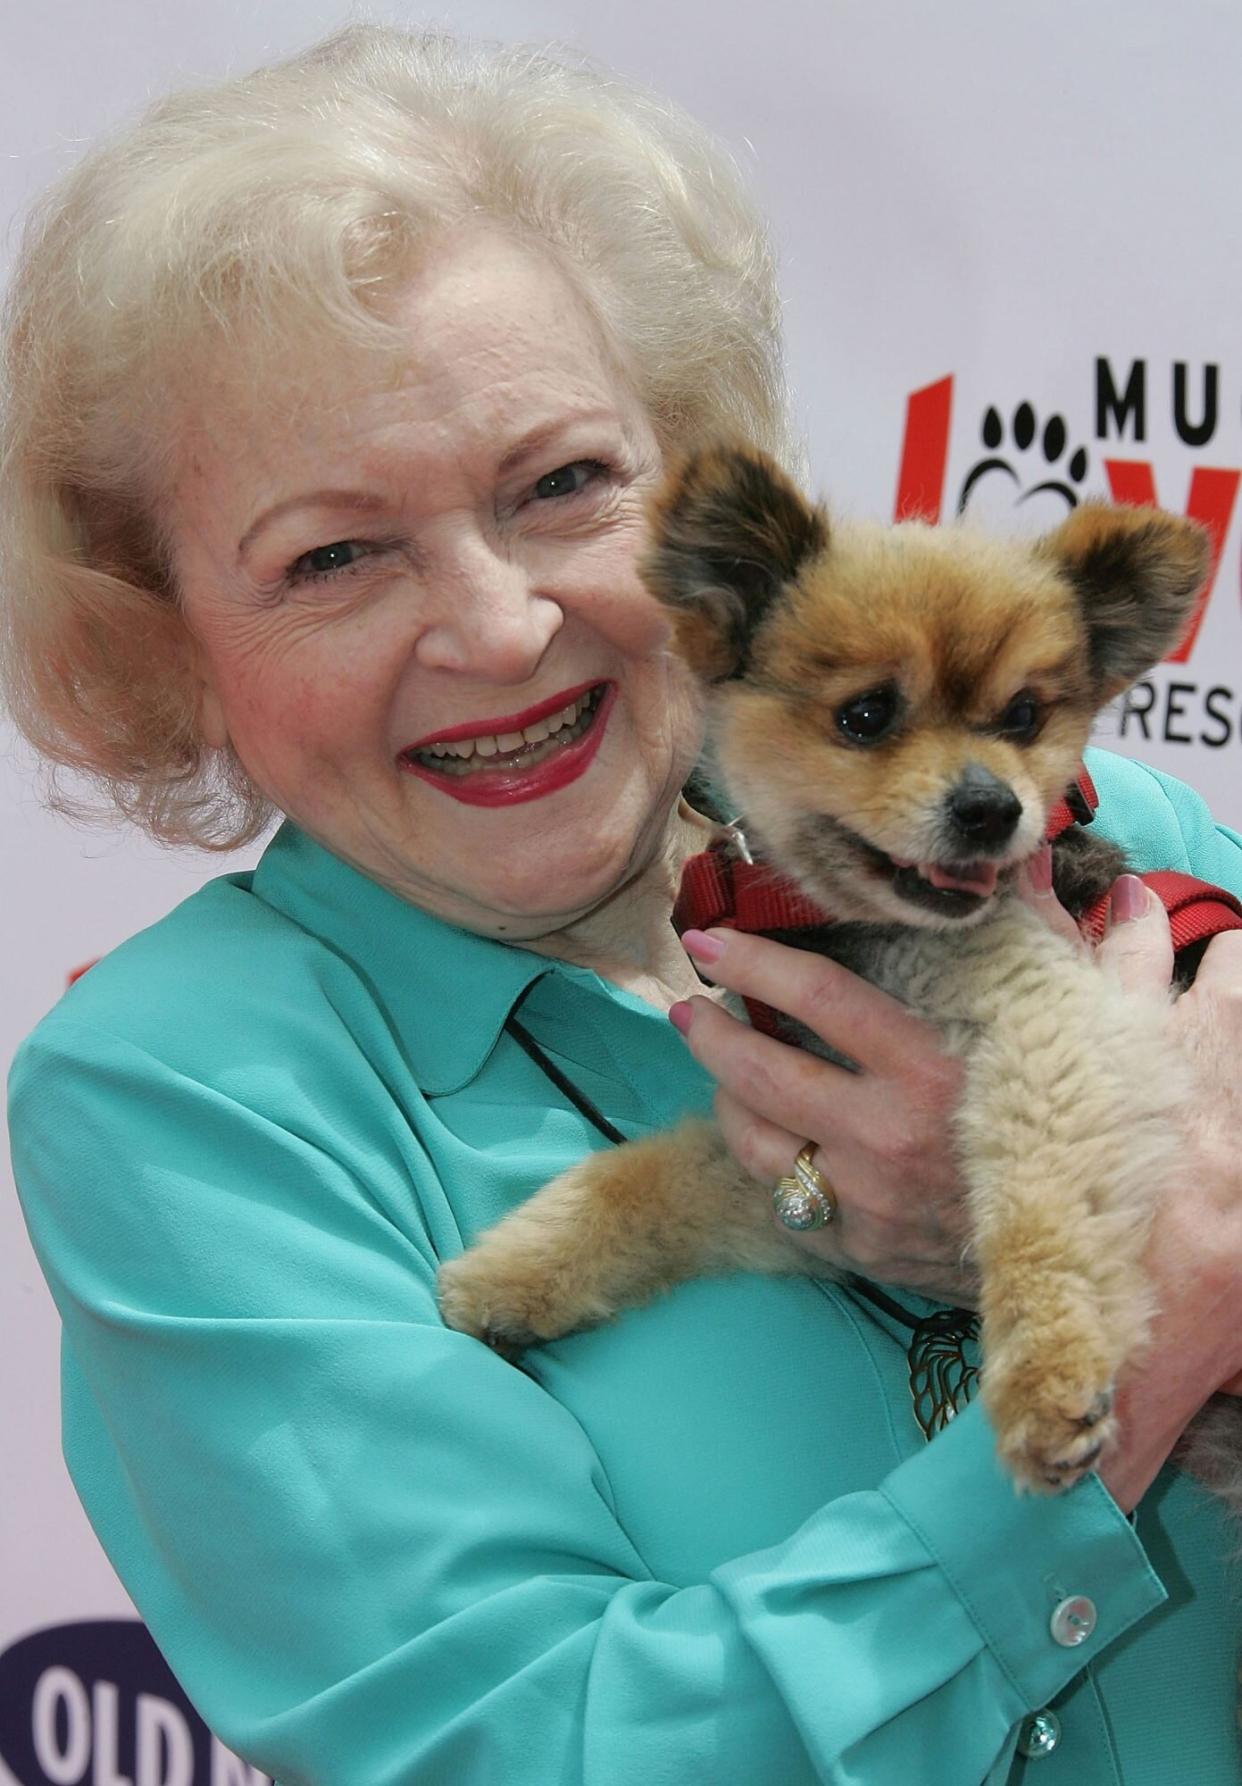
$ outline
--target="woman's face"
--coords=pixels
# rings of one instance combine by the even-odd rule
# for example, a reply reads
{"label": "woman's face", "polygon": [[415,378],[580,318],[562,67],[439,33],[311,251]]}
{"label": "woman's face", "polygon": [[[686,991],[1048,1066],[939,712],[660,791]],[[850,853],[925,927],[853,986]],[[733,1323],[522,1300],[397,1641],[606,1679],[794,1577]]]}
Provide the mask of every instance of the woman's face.
{"label": "woman's face", "polygon": [[687,671],[665,650],[666,622],[636,576],[644,498],[659,474],[659,452],[647,418],[605,351],[595,325],[566,279],[540,255],[497,234],[477,232],[442,248],[405,292],[398,313],[409,340],[408,364],[359,376],[342,356],[298,369],[296,397],[283,387],[246,402],[221,400],[184,433],[170,519],[185,616],[200,649],[204,732],[211,745],[230,743],[257,786],[306,832],[397,894],[457,923],[496,935],[539,937],[588,910],[651,860],[698,742],[697,710]]}

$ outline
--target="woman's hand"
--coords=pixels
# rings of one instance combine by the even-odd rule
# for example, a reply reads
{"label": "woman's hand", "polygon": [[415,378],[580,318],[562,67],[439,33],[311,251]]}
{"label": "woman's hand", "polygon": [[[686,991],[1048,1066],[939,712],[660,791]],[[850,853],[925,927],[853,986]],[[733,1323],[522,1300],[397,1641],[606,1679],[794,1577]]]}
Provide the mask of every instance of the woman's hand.
{"label": "woman's hand", "polygon": [[[1193,1082],[1182,1167],[1156,1215],[1146,1257],[1158,1309],[1148,1350],[1119,1383],[1117,1401],[1122,1436],[1119,1448],[1098,1471],[1122,1508],[1133,1507],[1194,1414],[1215,1391],[1242,1392],[1242,1082],[1236,1065],[1242,1054],[1242,932],[1215,937],[1205,953],[1194,986],[1176,1003],[1172,1015],[1174,1036],[1192,1064]],[[1114,889],[1112,926],[1099,952],[1101,962],[1131,987],[1159,988],[1168,984],[1172,962],[1167,916],[1160,902],[1132,879],[1128,890]]]}
{"label": "woman's hand", "polygon": [[[972,1306],[976,1295],[975,1275],[962,1261],[970,1233],[953,1151],[951,1122],[962,1084],[962,1064],[944,1051],[937,1029],[833,961],[744,934],[716,932],[721,954],[693,956],[716,984],[769,1005],[799,1020],[862,1069],[855,1075],[756,1032],[704,998],[690,1000],[677,1020],[694,1054],[719,1082],[714,1108],[728,1146],[743,1168],[769,1189],[792,1169],[795,1157],[808,1138],[819,1143],[815,1162],[840,1196],[839,1218],[827,1228],[791,1236],[797,1244],[836,1266],[958,1306]],[[1050,850],[1046,845],[1017,875],[1017,893],[1052,927],[1080,943],[1076,926],[1052,892]]]}
{"label": "woman's hand", "polygon": [[835,1266],[958,1304],[970,1302],[974,1284],[960,1262],[968,1233],[951,1145],[950,1120],[961,1086],[961,1064],[943,1051],[935,1028],[835,962],[743,933],[713,932],[720,954],[690,953],[716,984],[789,1014],[861,1067],[856,1075],[752,1029],[706,999],[689,1000],[685,1036],[693,1054],[719,1081],[714,1108],[727,1144],[743,1168],[768,1189],[792,1169],[796,1154],[809,1138],[819,1143],[815,1162],[840,1196],[839,1218],[823,1229],[793,1236],[797,1243]]}
{"label": "woman's hand", "polygon": [[[743,933],[714,932],[720,954],[693,956],[716,984],[788,1013],[861,1068],[855,1075],[752,1030],[706,999],[690,1000],[679,1023],[695,1056],[719,1082],[714,1108],[727,1143],[742,1167],[769,1189],[792,1169],[795,1156],[808,1139],[818,1142],[816,1164],[840,1196],[839,1219],[826,1228],[792,1236],[797,1244],[836,1266],[958,1306],[972,1306],[977,1289],[972,1271],[962,1264],[969,1231],[953,1152],[951,1121],[961,1087],[962,1065],[944,1051],[938,1031],[891,998],[832,961]],[[1019,874],[1016,890],[1050,925],[1078,941],[1076,926],[1052,893],[1050,853],[1046,846]]]}

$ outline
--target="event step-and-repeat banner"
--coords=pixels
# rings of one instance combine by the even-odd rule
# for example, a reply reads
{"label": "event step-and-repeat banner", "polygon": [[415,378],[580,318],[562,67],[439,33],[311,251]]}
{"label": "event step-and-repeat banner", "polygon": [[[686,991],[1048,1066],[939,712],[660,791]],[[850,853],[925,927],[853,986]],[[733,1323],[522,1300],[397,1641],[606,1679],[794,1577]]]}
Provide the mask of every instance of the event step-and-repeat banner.
{"label": "event step-and-repeat banner", "polygon": [[[1097,740],[1192,782],[1224,821],[1242,825],[1242,616],[1238,500],[1242,468],[1242,249],[1234,226],[1242,129],[1233,81],[1242,57],[1242,12],[1203,0],[1131,0],[1122,17],[1103,0],[1054,0],[1016,16],[986,0],[917,8],[898,0],[770,0],[761,8],[722,8],[706,0],[633,0],[598,19],[565,0],[449,0],[425,21],[494,36],[569,42],[673,95],[731,142],[771,213],[785,272],[792,380],[816,486],[838,511],[1037,532],[1088,496],[1160,504],[1199,519],[1212,536],[1212,574],[1180,647],[1099,719]],[[211,1738],[159,1656],[88,1530],[58,1456],[56,1319],[28,1246],[8,1177],[0,1182],[0,1786],[263,1786],[263,1778]],[[215,78],[298,48],[341,23],[347,9],[324,0],[271,0],[263,6],[49,0],[0,26],[0,209],[7,245],[30,198],[90,140],[170,85]],[[0,1065],[78,969],[234,862],[160,850],[131,834],[76,830],[40,809],[29,754],[0,726],[0,898],[4,903]]]}

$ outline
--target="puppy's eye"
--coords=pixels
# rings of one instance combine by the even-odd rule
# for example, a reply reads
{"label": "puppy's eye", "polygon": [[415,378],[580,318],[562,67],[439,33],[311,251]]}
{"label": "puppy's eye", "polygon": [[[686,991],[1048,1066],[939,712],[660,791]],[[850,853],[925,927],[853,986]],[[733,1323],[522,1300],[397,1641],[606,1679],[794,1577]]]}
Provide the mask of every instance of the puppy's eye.
{"label": "puppy's eye", "polygon": [[1041,710],[1034,696],[1028,691],[1022,691],[1012,699],[999,718],[996,729],[1003,736],[1017,742],[1028,741],[1034,737],[1040,728],[1042,721]]}
{"label": "puppy's eye", "polygon": [[835,716],[837,727],[851,742],[866,745],[877,743],[892,730],[899,716],[900,708],[899,694],[897,688],[887,685],[854,698],[837,709]]}

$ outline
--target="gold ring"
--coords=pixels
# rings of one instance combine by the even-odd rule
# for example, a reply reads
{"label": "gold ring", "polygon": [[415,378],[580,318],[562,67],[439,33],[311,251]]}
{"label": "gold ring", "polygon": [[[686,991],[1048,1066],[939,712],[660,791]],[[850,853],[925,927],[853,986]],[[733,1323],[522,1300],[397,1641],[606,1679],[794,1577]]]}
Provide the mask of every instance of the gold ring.
{"label": "gold ring", "polygon": [[772,1196],[775,1212],[780,1224],[792,1232],[812,1231],[830,1223],[836,1218],[838,1208],[837,1198],[827,1178],[814,1164],[815,1142],[808,1142],[799,1150],[792,1173],[778,1180]]}

